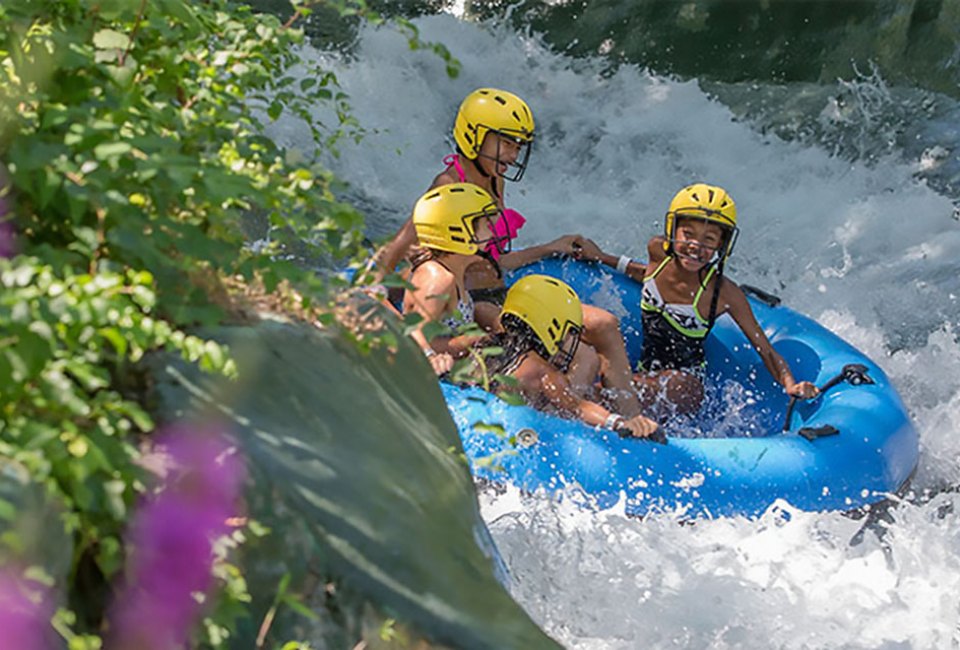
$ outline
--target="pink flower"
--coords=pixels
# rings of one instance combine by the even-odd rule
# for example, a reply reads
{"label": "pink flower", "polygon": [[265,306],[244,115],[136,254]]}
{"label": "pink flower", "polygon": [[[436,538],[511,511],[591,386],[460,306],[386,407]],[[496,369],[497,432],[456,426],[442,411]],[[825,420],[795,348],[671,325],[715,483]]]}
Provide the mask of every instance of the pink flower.
{"label": "pink flower", "polygon": [[36,584],[23,579],[11,568],[0,570],[0,648],[29,648],[33,650],[44,650],[54,647],[51,641],[51,629],[50,621],[53,611],[47,592]]}
{"label": "pink flower", "polygon": [[[9,258],[14,256],[16,252],[14,229],[12,223],[8,221],[0,221],[0,258]],[[0,199],[0,219],[3,219],[3,211],[4,207],[2,203],[3,199]]]}
{"label": "pink flower", "polygon": [[168,457],[168,470],[154,496],[136,513],[128,535],[128,543],[132,547],[130,581],[115,605],[111,626],[113,630],[106,647],[111,649],[166,650],[185,647],[190,633],[201,612],[201,605],[195,595],[208,593],[212,587],[213,541],[230,530],[227,520],[235,515],[245,473],[234,443],[219,430],[208,427],[192,429],[181,426],[162,434],[159,440]]}

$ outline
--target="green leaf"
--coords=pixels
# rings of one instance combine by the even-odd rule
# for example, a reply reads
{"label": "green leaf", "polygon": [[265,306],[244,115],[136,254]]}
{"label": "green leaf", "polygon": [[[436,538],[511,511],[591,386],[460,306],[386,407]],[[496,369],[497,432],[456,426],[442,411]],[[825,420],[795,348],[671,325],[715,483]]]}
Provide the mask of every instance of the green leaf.
{"label": "green leaf", "polygon": [[127,16],[132,18],[139,7],[137,0],[97,0],[96,4],[98,8],[99,17],[107,21],[113,21]]}
{"label": "green leaf", "polygon": [[122,412],[132,420],[135,426],[142,432],[150,432],[154,427],[153,420],[147,412],[137,404],[133,402],[123,402]]}
{"label": "green leaf", "polygon": [[123,563],[123,558],[122,547],[119,542],[115,537],[111,536],[101,540],[97,548],[96,562],[101,571],[108,577],[113,575],[119,570]]}
{"label": "green leaf", "polygon": [[16,509],[12,503],[0,497],[0,519],[13,522],[16,516]]}
{"label": "green leaf", "polygon": [[294,611],[307,618],[314,621],[319,620],[319,616],[313,611],[292,597],[287,597],[282,601]]}
{"label": "green leaf", "polygon": [[203,345],[203,354],[201,360],[201,368],[212,371],[216,371],[222,369],[226,360],[226,355],[223,347],[213,341],[206,341]]}
{"label": "green leaf", "polygon": [[105,339],[112,344],[115,350],[120,357],[124,357],[126,355],[128,347],[128,342],[122,333],[116,327],[106,327],[98,330],[99,334]]}
{"label": "green leaf", "polygon": [[495,423],[488,423],[480,421],[473,424],[472,426],[474,430],[480,433],[493,433],[499,436],[506,437],[506,430],[503,425]]}
{"label": "green leaf", "polygon": [[278,119],[282,113],[284,109],[284,107],[282,103],[278,101],[273,101],[270,105],[267,110],[268,116],[274,121]]}
{"label": "green leaf", "polygon": [[53,353],[50,340],[31,331],[20,331],[18,339],[17,348],[20,358],[24,364],[22,370],[30,377],[37,376],[51,358]]}
{"label": "green leaf", "polygon": [[96,391],[109,385],[109,376],[106,369],[97,367],[76,359],[72,359],[67,362],[66,367],[67,371],[76,378],[86,391]]}
{"label": "green leaf", "polygon": [[152,0],[151,4],[155,4],[158,9],[160,14],[174,17],[183,23],[189,28],[193,30],[200,29],[202,26],[197,16],[191,8],[188,2],[181,0]]}
{"label": "green leaf", "polygon": [[8,349],[2,351],[11,369],[10,376],[14,383],[20,383],[25,381],[29,377],[28,367],[21,356],[16,350]]}
{"label": "green leaf", "polygon": [[276,591],[277,591],[276,600],[282,599],[286,594],[291,578],[291,574],[287,571],[281,578]]}
{"label": "green leaf", "polygon": [[519,393],[504,390],[496,393],[497,397],[506,403],[513,406],[522,406],[527,404],[526,400]]}
{"label": "green leaf", "polygon": [[108,142],[96,146],[93,151],[95,158],[102,161],[106,159],[123,155],[128,153],[133,149],[129,143],[120,141],[121,142]]}
{"label": "green leaf", "polygon": [[129,46],[131,41],[127,35],[111,29],[102,29],[94,34],[93,39],[94,46],[99,49],[125,49]]}

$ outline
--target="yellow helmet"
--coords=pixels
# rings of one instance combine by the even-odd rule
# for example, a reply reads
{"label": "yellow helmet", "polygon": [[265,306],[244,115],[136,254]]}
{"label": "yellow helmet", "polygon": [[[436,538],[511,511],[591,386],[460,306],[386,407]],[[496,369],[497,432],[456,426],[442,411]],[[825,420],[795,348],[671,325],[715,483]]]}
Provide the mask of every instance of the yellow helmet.
{"label": "yellow helmet", "polygon": [[683,188],[674,197],[670,204],[665,220],[665,237],[664,250],[673,255],[673,243],[676,238],[676,226],[679,218],[696,218],[718,225],[725,230],[725,244],[720,256],[725,257],[731,254],[738,234],[736,205],[733,200],[723,188],[702,183],[698,183]]}
{"label": "yellow helmet", "polygon": [[[420,245],[435,250],[465,255],[475,254],[491,242],[503,253],[509,251],[509,238],[493,236],[494,226],[501,214],[498,205],[489,194],[478,186],[468,183],[455,183],[441,186],[427,191],[415,204],[412,219]],[[481,218],[489,219],[491,237],[483,240],[477,239],[477,220]]]}
{"label": "yellow helmet", "polygon": [[[522,146],[522,150],[511,165],[515,169],[512,174],[502,176],[507,180],[520,180],[525,169],[534,135],[535,126],[532,112],[524,100],[509,92],[491,88],[481,88],[470,93],[462,102],[456,117],[453,132],[457,146],[464,156],[471,160],[477,159],[480,154],[480,149],[488,132],[492,131],[502,136],[513,140]],[[499,149],[495,160],[499,161]]]}
{"label": "yellow helmet", "polygon": [[[572,288],[558,279],[546,275],[531,274],[517,280],[510,288],[505,298],[501,313],[501,322],[507,317],[505,326],[509,324],[510,315],[528,326],[539,340],[549,357],[564,369],[568,366],[576,350],[583,325],[583,319],[581,302]],[[576,334],[567,350],[560,347],[570,331]]]}

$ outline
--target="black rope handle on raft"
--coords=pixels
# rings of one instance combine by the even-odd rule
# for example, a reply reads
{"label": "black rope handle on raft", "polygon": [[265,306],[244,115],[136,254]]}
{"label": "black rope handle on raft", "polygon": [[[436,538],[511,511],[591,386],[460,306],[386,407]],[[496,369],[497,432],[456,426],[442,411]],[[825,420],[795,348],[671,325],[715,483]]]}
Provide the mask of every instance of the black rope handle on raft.
{"label": "black rope handle on raft", "polygon": [[614,429],[622,439],[628,437],[640,440],[664,445],[668,445],[668,441],[665,433],[662,427],[659,427],[647,437],[634,437],[631,431],[627,426],[620,424]]}
{"label": "black rope handle on raft", "polygon": [[[868,384],[874,384],[875,382],[872,378],[868,376],[868,368],[862,364],[854,363],[845,365],[840,373],[826,382],[818,388],[819,392],[818,397],[823,395],[826,391],[845,381],[854,386]],[[794,408],[798,398],[792,395],[787,407],[785,419],[782,431],[788,431]],[[830,427],[835,434],[837,431],[834,427]]]}

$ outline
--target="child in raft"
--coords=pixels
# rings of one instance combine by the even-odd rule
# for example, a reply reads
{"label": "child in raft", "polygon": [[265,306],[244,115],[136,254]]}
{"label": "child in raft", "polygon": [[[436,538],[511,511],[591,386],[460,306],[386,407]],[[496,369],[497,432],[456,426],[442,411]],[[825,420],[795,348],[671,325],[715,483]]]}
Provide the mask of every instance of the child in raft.
{"label": "child in raft", "polygon": [[[458,152],[443,158],[445,169],[434,178],[431,189],[451,184],[468,182],[477,185],[493,197],[501,211],[501,217],[494,225],[494,236],[513,240],[526,221],[519,212],[504,207],[505,181],[520,181],[526,169],[535,133],[533,114],[525,101],[510,92],[489,88],[481,88],[469,94],[463,101],[457,113],[453,133]],[[596,354],[607,371],[602,381],[623,414],[632,415],[640,414],[640,404],[631,385],[632,375],[617,317],[602,309],[584,304],[583,343],[569,373],[572,383],[583,386],[592,385],[595,378],[591,373],[592,364],[588,356]],[[580,235],[568,235],[543,245],[502,252],[491,243],[480,249],[477,260],[467,271],[465,284],[473,300],[477,324],[489,331],[495,328],[506,290],[503,278],[503,270],[512,270],[551,255],[577,255],[584,240]],[[381,278],[394,271],[398,263],[417,245],[417,234],[412,219],[405,222],[393,238],[374,258],[377,276]]]}
{"label": "child in raft", "polygon": [[674,197],[666,214],[664,235],[652,238],[647,245],[649,260],[646,264],[623,256],[616,257],[603,252],[594,242],[586,240],[580,253],[580,259],[600,261],[643,285],[641,302],[643,341],[641,357],[634,379],[644,411],[687,414],[698,411],[704,397],[705,340],[719,315],[729,314],[756,350],[768,371],[790,396],[805,399],[817,396],[818,388],[808,381],[796,381],[787,362],[775,351],[757,321],[743,291],[724,275],[724,266],[734,249],[738,233],[736,205],[726,191],[720,187],[699,183],[682,188]]}
{"label": "child in raft", "polygon": [[[566,375],[575,355],[583,329],[583,317],[581,303],[575,292],[564,282],[549,276],[533,274],[525,276],[514,283],[506,294],[499,319],[501,330],[483,343],[501,348],[503,352],[486,360],[486,371],[489,376],[509,376],[517,381],[513,386],[492,386],[493,390],[514,390],[520,393],[527,403],[540,410],[552,411],[579,419],[587,424],[616,431],[623,435],[664,441],[655,422],[641,415],[627,417],[615,412],[614,407],[602,404],[596,391],[586,393],[569,382]],[[602,373],[603,369],[595,366],[594,372]]]}

